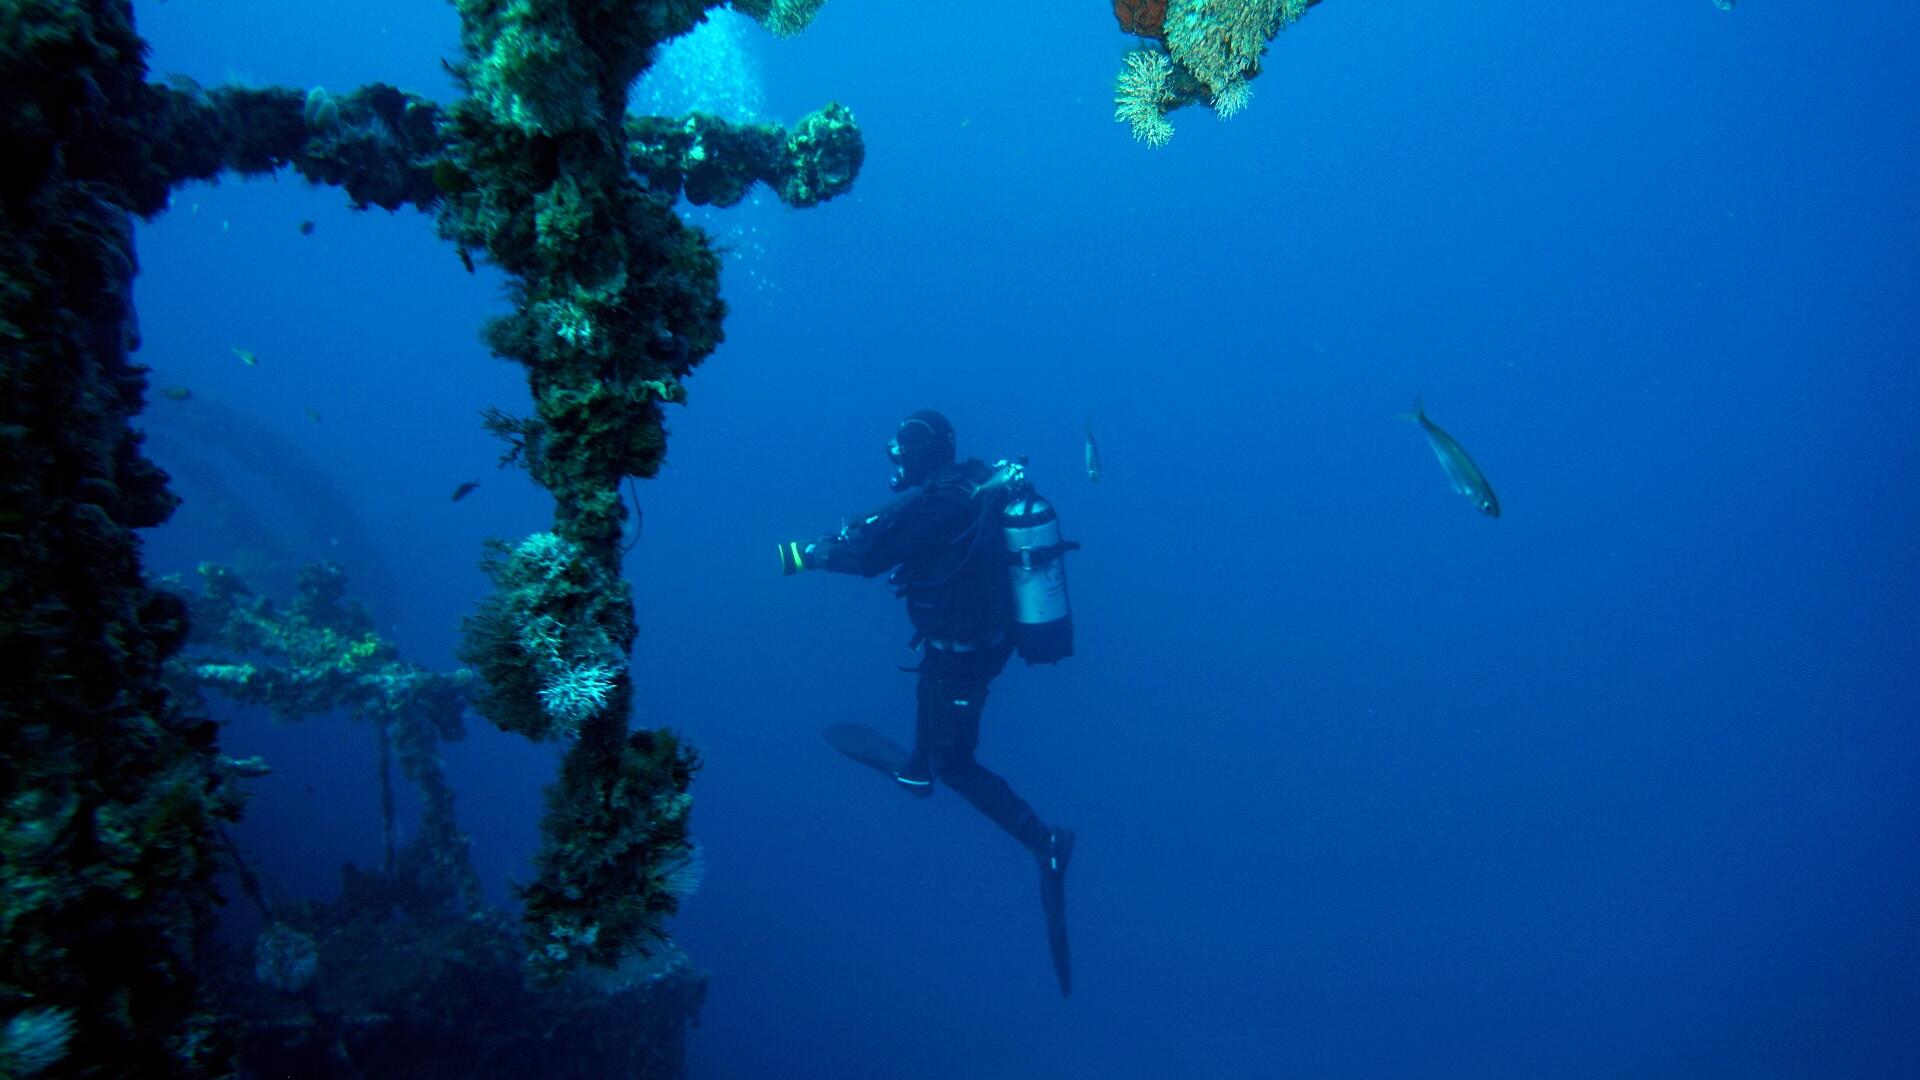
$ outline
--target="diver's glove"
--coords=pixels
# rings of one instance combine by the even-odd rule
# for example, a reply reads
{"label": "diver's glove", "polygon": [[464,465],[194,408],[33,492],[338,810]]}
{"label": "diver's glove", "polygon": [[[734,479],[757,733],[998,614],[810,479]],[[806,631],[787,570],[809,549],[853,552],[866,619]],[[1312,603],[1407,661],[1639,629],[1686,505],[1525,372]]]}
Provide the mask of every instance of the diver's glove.
{"label": "diver's glove", "polygon": [[783,575],[789,576],[810,568],[806,562],[806,556],[811,550],[812,544],[802,545],[800,541],[779,544],[780,561]]}

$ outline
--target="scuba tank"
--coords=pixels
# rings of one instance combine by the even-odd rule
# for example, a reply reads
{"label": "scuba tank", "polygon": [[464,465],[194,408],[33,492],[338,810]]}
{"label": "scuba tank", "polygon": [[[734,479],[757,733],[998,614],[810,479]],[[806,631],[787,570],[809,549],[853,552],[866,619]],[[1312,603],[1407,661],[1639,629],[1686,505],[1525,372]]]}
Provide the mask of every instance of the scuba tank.
{"label": "scuba tank", "polygon": [[1080,545],[1062,540],[1057,516],[1051,504],[1031,488],[1020,465],[1002,462],[1009,495],[999,514],[1005,546],[1014,615],[1012,636],[1019,653],[1028,664],[1053,663],[1073,655],[1072,621],[1063,556]]}

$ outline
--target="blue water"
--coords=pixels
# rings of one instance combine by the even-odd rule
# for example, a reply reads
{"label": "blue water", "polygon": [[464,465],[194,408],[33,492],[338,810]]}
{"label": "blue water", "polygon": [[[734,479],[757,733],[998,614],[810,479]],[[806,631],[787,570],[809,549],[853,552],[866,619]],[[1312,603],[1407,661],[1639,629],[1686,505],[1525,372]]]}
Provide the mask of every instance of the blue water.
{"label": "blue water", "polygon": [[[693,820],[710,868],[676,935],[714,981],[689,1053],[694,1077],[1905,1077],[1920,1075],[1920,555],[1917,188],[1920,14],[1893,0],[1819,10],[1789,4],[1467,5],[1331,0],[1282,37],[1240,117],[1180,111],[1172,145],[1150,153],[1111,120],[1110,84],[1128,40],[1101,4],[832,1],[803,38],[738,32],[763,115],[788,122],[834,98],[855,109],[870,151],[853,194],[804,213],[772,201],[693,215],[729,240],[727,344],[692,379],[662,476],[639,487],[646,531],[626,565],[639,601],[639,722],[683,728],[705,755]],[[282,179],[186,189],[140,236],[144,359],[163,383],[250,413],[326,467],[393,582],[370,600],[410,660],[451,668],[459,618],[482,594],[481,541],[543,529],[549,502],[477,426],[481,408],[529,409],[520,370],[485,353],[476,330],[504,305],[498,274],[468,275],[423,215],[347,212],[343,194]],[[1071,535],[1079,656],[1057,668],[1014,668],[993,687],[980,757],[1080,839],[1068,888],[1078,980],[1068,1001],[1052,985],[1030,859],[952,795],[916,804],[830,752],[817,730],[850,719],[907,736],[913,701],[904,615],[877,582],[777,574],[773,544],[830,530],[886,498],[883,443],[900,414],[931,405],[954,418],[964,455],[1026,455]],[[411,0],[290,7],[223,0],[140,2],[156,73],[343,89],[377,78],[446,100],[458,25],[448,4]],[[331,897],[342,861],[378,861],[371,733],[338,717],[287,727],[232,712],[224,746],[274,758],[240,836],[289,893]],[[446,756],[481,873],[498,901],[525,870],[554,756],[474,720]],[[1506,513],[1489,521],[1452,492],[1404,410],[1417,394],[1490,476]],[[186,507],[148,545],[156,574],[226,555],[225,539],[185,482]],[[1106,458],[1097,487],[1080,472],[1081,429],[1090,415]]]}

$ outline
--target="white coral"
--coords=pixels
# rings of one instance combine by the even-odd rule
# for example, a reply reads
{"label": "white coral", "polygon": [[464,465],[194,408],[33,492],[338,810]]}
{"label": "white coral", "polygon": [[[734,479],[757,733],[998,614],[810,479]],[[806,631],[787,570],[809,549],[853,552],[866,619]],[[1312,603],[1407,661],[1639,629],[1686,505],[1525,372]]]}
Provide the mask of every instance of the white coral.
{"label": "white coral", "polygon": [[577,555],[577,548],[568,541],[551,532],[539,532],[528,535],[514,550],[514,570],[527,579],[544,583],[553,581],[565,573]]}
{"label": "white coral", "polygon": [[560,656],[564,635],[563,628],[557,619],[547,613],[530,618],[522,628],[520,636],[520,646],[538,661],[557,662]]}
{"label": "white coral", "polygon": [[1223,119],[1230,118],[1244,109],[1251,102],[1252,90],[1247,80],[1243,78],[1230,83],[1215,95],[1212,104],[1217,116]]}
{"label": "white coral", "polygon": [[602,663],[562,665],[539,691],[543,707],[564,734],[570,736],[577,733],[580,723],[604,706],[614,686],[613,670]]}
{"label": "white coral", "polygon": [[697,845],[689,844],[679,856],[664,863],[659,872],[659,880],[663,889],[679,900],[686,900],[695,895],[703,883],[706,871],[704,849]]}
{"label": "white coral", "polygon": [[1130,123],[1135,138],[1153,148],[1163,146],[1172,137],[1173,127],[1162,113],[1162,106],[1174,100],[1169,85],[1172,74],[1171,62],[1165,54],[1152,49],[1137,49],[1126,54],[1126,67],[1116,81],[1116,122]]}

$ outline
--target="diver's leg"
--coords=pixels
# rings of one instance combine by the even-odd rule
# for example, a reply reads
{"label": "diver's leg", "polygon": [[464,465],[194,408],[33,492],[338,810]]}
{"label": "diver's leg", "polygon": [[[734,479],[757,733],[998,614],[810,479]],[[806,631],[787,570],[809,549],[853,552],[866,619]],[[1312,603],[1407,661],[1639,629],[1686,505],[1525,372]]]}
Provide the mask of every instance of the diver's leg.
{"label": "diver's leg", "polygon": [[918,744],[938,778],[1028,849],[1037,852],[1047,841],[1048,830],[1032,809],[1002,777],[978,763],[974,756],[978,743],[979,723],[988,689],[985,680],[936,676],[923,679],[921,697],[922,736]]}
{"label": "diver's leg", "polygon": [[916,797],[926,798],[932,796],[934,775],[929,759],[928,682],[933,677],[924,671],[919,676],[916,692],[917,705],[914,742],[906,763],[894,776],[896,783]]}
{"label": "diver's leg", "polygon": [[937,718],[937,738],[926,743],[934,772],[951,788],[1015,838],[1035,857],[1039,868],[1042,905],[1046,920],[1049,945],[1062,995],[1071,994],[1072,976],[1066,925],[1064,881],[1075,838],[1072,830],[1046,825],[1004,779],[978,763],[973,754],[977,748],[979,719],[986,692],[985,680],[972,682],[938,681],[935,688],[947,691],[926,714]]}
{"label": "diver's leg", "polygon": [[995,652],[954,657],[924,673],[921,688],[922,737],[919,742],[936,775],[1030,851],[1037,861],[1050,952],[1063,996],[1072,993],[1072,975],[1066,923],[1064,881],[1076,838],[1072,830],[1045,824],[1005,780],[976,761],[980,718],[991,679],[1004,667],[1011,645]]}

